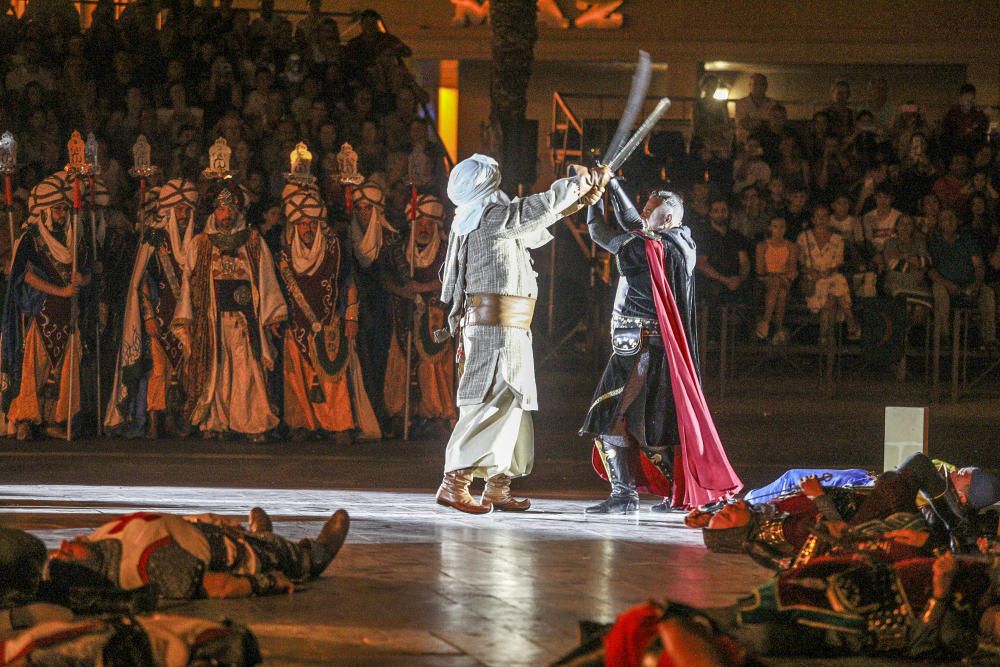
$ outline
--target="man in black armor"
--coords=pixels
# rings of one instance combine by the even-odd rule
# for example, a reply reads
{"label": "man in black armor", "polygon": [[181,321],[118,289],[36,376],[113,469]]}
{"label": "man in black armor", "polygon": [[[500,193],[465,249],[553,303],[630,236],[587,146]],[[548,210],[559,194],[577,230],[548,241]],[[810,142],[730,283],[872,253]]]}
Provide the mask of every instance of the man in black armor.
{"label": "man in black armor", "polygon": [[[589,234],[600,247],[615,255],[621,276],[612,315],[612,344],[614,348],[580,433],[596,435],[594,461],[598,475],[605,471],[613,489],[608,500],[586,509],[587,513],[630,513],[638,510],[637,488],[665,497],[653,511],[666,511],[672,507],[691,507],[725,498],[742,486],[726,459],[700,389],[693,276],[697,253],[688,228],[682,225],[683,205],[677,194],[665,190],[652,193],[640,215],[617,180],[610,181],[611,200],[621,229],[613,229],[605,219],[603,201],[590,207],[588,215]],[[683,402],[685,418],[678,420],[677,401]],[[690,474],[696,466],[700,470],[697,476]]]}

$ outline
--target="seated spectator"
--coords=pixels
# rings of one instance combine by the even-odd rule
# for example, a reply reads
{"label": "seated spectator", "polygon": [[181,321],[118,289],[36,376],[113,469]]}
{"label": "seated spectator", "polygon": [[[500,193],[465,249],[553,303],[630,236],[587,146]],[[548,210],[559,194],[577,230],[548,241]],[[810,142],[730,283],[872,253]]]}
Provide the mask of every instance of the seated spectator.
{"label": "seated spectator", "polygon": [[852,163],[850,157],[844,149],[839,138],[829,134],[823,140],[821,146],[821,154],[815,158],[811,167],[811,171],[815,179],[815,186],[818,192],[829,197],[831,194],[847,190],[851,184]]}
{"label": "seated spectator", "polygon": [[250,513],[248,530],[234,522],[210,515],[183,518],[175,515],[139,512],[117,518],[94,530],[90,535],[63,542],[48,562],[48,577],[54,584],[108,586],[129,591],[151,583],[157,585],[162,596],[169,599],[230,598],[292,591],[294,582],[318,577],[341,549],[349,528],[349,518],[345,510],[338,510],[324,525],[316,539],[306,538],[295,543],[274,534],[271,520],[263,510],[255,507]]}
{"label": "seated spectator", "polygon": [[775,332],[771,342],[776,345],[785,344],[788,340],[788,334],[784,327],[784,321],[787,299],[791,285],[797,276],[798,246],[785,238],[786,228],[784,218],[774,216],[769,223],[769,236],[757,243],[755,255],[756,275],[765,286],[765,299],[763,316],[757,322],[755,332],[757,338],[762,341],[768,338],[771,321],[775,326]]}
{"label": "seated spectator", "polygon": [[825,345],[832,342],[833,324],[846,320],[849,340],[859,340],[862,332],[853,315],[851,295],[847,280],[841,270],[844,263],[844,239],[838,234],[834,233],[829,223],[829,210],[825,204],[817,204],[813,209],[812,228],[799,234],[797,240],[799,250],[798,255],[802,278],[800,283],[810,311],[821,315],[820,324],[820,342]]}
{"label": "seated spectator", "polygon": [[863,177],[858,179],[851,191],[855,204],[853,213],[863,219],[864,215],[876,207],[876,191],[883,187],[889,188],[888,178],[889,174],[888,165],[884,162],[876,162],[866,170]]}
{"label": "seated spectator", "polygon": [[996,216],[991,211],[985,194],[974,190],[968,198],[968,211],[963,222],[960,226],[971,233],[984,253],[988,252],[989,240],[994,235],[997,224]]}
{"label": "seated spectator", "polygon": [[886,242],[882,251],[884,271],[882,278],[882,290],[888,296],[894,298],[900,295],[906,296],[927,297],[932,296],[925,278],[930,261],[924,236],[916,231],[915,221],[909,216],[901,215],[896,219],[894,233]]}
{"label": "seated spectator", "polygon": [[731,192],[733,179],[733,160],[728,152],[724,157],[716,152],[697,135],[691,138],[690,152],[686,167],[686,180],[692,184],[700,181],[710,183],[718,190],[724,192]]}
{"label": "seated spectator", "polygon": [[771,179],[771,170],[763,158],[763,152],[758,140],[751,137],[747,141],[742,152],[733,164],[733,193],[741,192],[748,187],[757,187],[763,189]]}
{"label": "seated spectator", "polygon": [[388,152],[379,130],[378,124],[374,121],[368,119],[362,123],[360,141],[354,148],[359,156],[359,167],[362,173],[371,174],[385,170]]}
{"label": "seated spectator", "polygon": [[986,143],[989,126],[989,120],[985,113],[976,106],[976,86],[966,83],[961,86],[957,103],[949,109],[941,123],[941,145],[946,154],[963,153],[971,156],[982,146]]}
{"label": "seated spectator", "polygon": [[862,110],[871,114],[875,125],[883,135],[887,135],[895,120],[896,108],[888,99],[888,82],[884,76],[876,76],[869,80],[867,91],[867,98]]}
{"label": "seated spectator", "polygon": [[854,111],[849,107],[850,95],[850,83],[842,79],[835,82],[831,88],[831,104],[823,110],[829,118],[829,132],[843,140],[852,135],[854,128]]}
{"label": "seated spectator", "polygon": [[367,88],[362,87],[357,89],[354,94],[352,108],[342,115],[339,123],[345,140],[354,144],[359,143],[362,124],[367,120],[377,120],[373,105],[373,96],[371,91]]}
{"label": "seated spectator", "polygon": [[176,142],[182,127],[194,127],[200,132],[203,116],[203,109],[188,106],[186,88],[181,82],[171,85],[170,92],[170,107],[157,110],[159,124],[162,130],[172,143]]}
{"label": "seated spectator", "polygon": [[849,246],[862,244],[864,240],[864,233],[861,223],[857,217],[851,214],[851,200],[846,194],[841,193],[834,197],[831,203],[831,212],[830,223],[834,230],[843,237]]}
{"label": "seated spectator", "polygon": [[800,232],[808,227],[811,220],[811,213],[808,207],[808,194],[802,185],[786,186],[787,204],[782,213],[786,222],[786,237],[790,240],[796,240]]}
{"label": "seated spectator", "polygon": [[900,183],[896,193],[896,206],[903,212],[915,216],[919,211],[920,204],[923,198],[931,192],[938,173],[930,160],[927,136],[919,131],[912,135],[907,152],[903,156],[901,170]]}
{"label": "seated spectator", "polygon": [[201,96],[204,101],[204,122],[206,127],[213,127],[229,110],[242,108],[242,90],[235,77],[232,64],[222,56],[217,56],[211,67],[211,74],[202,91]]}
{"label": "seated spectator", "polygon": [[997,213],[998,203],[1000,203],[1000,194],[990,181],[990,176],[987,170],[982,169],[974,172],[971,185],[971,193],[973,197],[977,194],[982,195],[986,204],[986,208],[989,213],[995,216]]}
{"label": "seated spectator", "polygon": [[766,236],[769,225],[770,217],[767,213],[764,202],[757,188],[752,186],[744,189],[740,194],[740,206],[732,218],[732,228],[740,233],[749,240],[754,242],[762,240]]}
{"label": "seated spectator", "polygon": [[403,87],[396,93],[394,110],[384,117],[382,127],[390,150],[400,150],[405,143],[408,130],[411,122],[419,117],[418,112],[417,99],[412,89],[408,87]]}
{"label": "seated spectator", "polygon": [[927,238],[930,238],[932,234],[936,234],[940,215],[942,211],[941,202],[937,195],[932,192],[922,197],[920,208],[920,215],[916,218],[917,230]]}
{"label": "seated spectator", "polygon": [[254,89],[247,94],[243,108],[243,113],[244,117],[251,117],[262,118],[266,113],[268,96],[272,89],[274,82],[274,75],[270,68],[262,66],[257,68],[254,77]]}
{"label": "seated spectator", "polygon": [[772,175],[767,184],[767,189],[763,191],[764,197],[765,211],[769,220],[776,215],[783,215],[787,207],[786,190],[784,181],[778,176]]}
{"label": "seated spectator", "polygon": [[969,157],[963,153],[955,153],[949,160],[947,173],[938,178],[933,187],[933,192],[937,195],[943,209],[957,212],[961,212],[964,208],[971,183],[968,173]]}
{"label": "seated spectator", "polygon": [[823,153],[827,137],[832,136],[830,132],[830,118],[829,114],[822,110],[813,114],[808,126],[805,138],[805,154],[810,160],[814,162],[820,158]]}
{"label": "seated spectator", "polygon": [[876,189],[875,198],[876,205],[874,209],[865,214],[861,221],[867,253],[867,258],[877,270],[881,271],[883,267],[883,260],[881,255],[886,242],[894,232],[897,220],[902,213],[892,207],[893,199],[893,192],[887,187],[883,185]]}
{"label": "seated spectator", "polygon": [[702,230],[706,227],[710,208],[711,189],[709,183],[701,180],[698,180],[692,185],[690,195],[685,201],[684,224],[691,228],[693,231]]}
{"label": "seated spectator", "polygon": [[854,132],[843,141],[850,152],[855,156],[855,160],[864,165],[873,164],[881,155],[880,149],[886,137],[875,123],[873,113],[866,111],[860,111],[855,118]]}
{"label": "seated spectator", "polygon": [[25,39],[20,43],[17,54],[12,60],[14,66],[8,71],[4,80],[6,91],[13,93],[21,93],[31,82],[36,82],[47,91],[55,91],[55,77],[52,71],[43,64],[39,43],[33,40]]}
{"label": "seated spectator", "polygon": [[794,136],[786,135],[781,138],[779,145],[779,159],[773,167],[773,171],[783,178],[786,184],[800,188],[804,188],[808,191],[811,180],[809,163],[801,157],[799,143]]}
{"label": "seated spectator", "polygon": [[772,98],[767,97],[768,83],[767,77],[760,73],[755,73],[751,76],[750,91],[749,95],[736,101],[735,106],[736,136],[737,142],[744,143],[747,137],[755,132],[769,121],[771,108],[776,104]]}
{"label": "seated spectator", "polygon": [[708,226],[697,242],[697,259],[696,266],[698,282],[697,292],[705,297],[709,304],[714,306],[720,303],[747,303],[749,299],[748,280],[751,267],[748,250],[748,242],[740,233],[730,229],[730,217],[728,204],[725,198],[717,196],[712,199],[709,211]]}
{"label": "seated spectator", "polygon": [[997,349],[995,296],[993,290],[984,288],[985,270],[982,253],[975,240],[970,234],[959,232],[958,219],[954,211],[946,210],[941,215],[938,227],[938,233],[932,236],[928,244],[931,266],[928,274],[931,279],[934,302],[935,327],[940,333],[942,340],[950,339],[950,310],[952,299],[961,299],[976,305],[981,321],[983,345],[989,349]]}
{"label": "seated spectator", "polygon": [[798,140],[787,125],[787,109],[778,102],[771,106],[767,121],[748,136],[756,139],[760,144],[763,151],[763,158],[773,169],[778,163],[781,157],[780,144],[783,138],[790,136]]}

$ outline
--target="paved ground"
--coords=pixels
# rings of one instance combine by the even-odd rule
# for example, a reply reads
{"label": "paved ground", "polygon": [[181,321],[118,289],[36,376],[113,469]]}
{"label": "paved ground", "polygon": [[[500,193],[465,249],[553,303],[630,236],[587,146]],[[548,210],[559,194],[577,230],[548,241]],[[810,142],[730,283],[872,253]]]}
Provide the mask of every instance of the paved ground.
{"label": "paved ground", "polygon": [[[237,517],[259,503],[275,515],[277,531],[294,538],[315,534],[333,508],[347,507],[354,521],[345,550],[321,578],[288,597],[189,603],[176,609],[215,618],[230,617],[253,626],[270,664],[433,665],[544,665],[574,645],[577,618],[611,620],[619,610],[649,597],[668,597],[700,605],[728,604],[769,574],[743,557],[707,554],[697,532],[682,528],[679,515],[657,516],[646,511],[631,518],[594,519],[581,514],[587,499],[600,498],[606,490],[589,469],[587,446],[573,432],[588,401],[592,382],[581,374],[555,371],[542,374],[542,411],[538,420],[538,459],[535,474],[517,486],[539,500],[529,515],[466,516],[435,506],[430,496],[439,479],[442,441],[388,442],[336,447],[328,443],[124,442],[0,444],[0,520],[34,531],[50,545],[102,522],[108,515],[136,509],[158,509],[186,513],[206,510]],[[791,466],[874,466],[880,465],[883,405],[921,405],[924,389],[874,375],[842,381],[836,399],[821,399],[812,378],[759,377],[732,382],[726,401],[710,399],[722,436],[738,471],[751,486],[764,482]],[[936,406],[931,411],[931,454],[958,462],[996,465],[1000,401],[984,394],[961,403]],[[841,661],[828,664],[872,664],[866,661]]]}

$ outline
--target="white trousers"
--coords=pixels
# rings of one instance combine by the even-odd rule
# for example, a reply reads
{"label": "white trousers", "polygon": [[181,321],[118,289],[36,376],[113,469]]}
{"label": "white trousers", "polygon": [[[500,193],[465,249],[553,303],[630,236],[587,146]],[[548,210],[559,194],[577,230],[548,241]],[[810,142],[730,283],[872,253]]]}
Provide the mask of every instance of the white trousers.
{"label": "white trousers", "polygon": [[499,474],[504,474],[512,478],[528,475],[532,471],[534,459],[534,442],[531,412],[523,409],[516,393],[504,380],[498,363],[492,385],[483,402],[474,405],[460,406],[458,421],[452,433],[446,449],[444,473],[473,467],[475,476],[489,478]]}

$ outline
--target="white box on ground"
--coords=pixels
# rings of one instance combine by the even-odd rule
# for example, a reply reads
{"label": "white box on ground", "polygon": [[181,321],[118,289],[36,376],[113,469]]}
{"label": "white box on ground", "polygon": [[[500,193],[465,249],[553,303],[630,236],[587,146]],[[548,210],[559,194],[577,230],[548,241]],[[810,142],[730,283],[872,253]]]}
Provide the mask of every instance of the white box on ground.
{"label": "white box on ground", "polygon": [[927,407],[885,407],[885,416],[884,461],[883,466],[884,471],[894,470],[908,457],[916,453],[927,453],[928,411]]}

